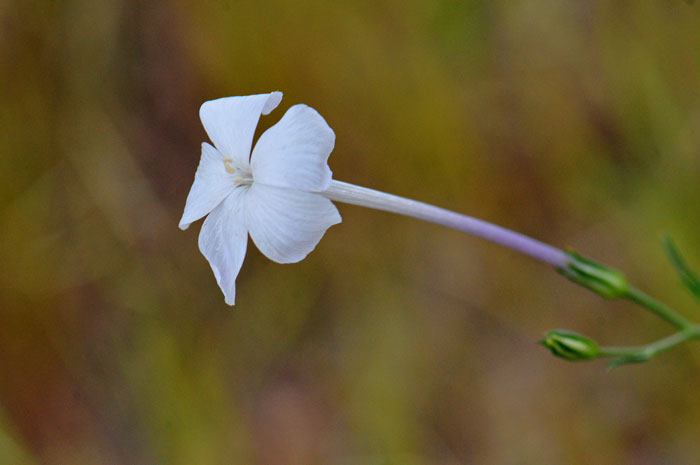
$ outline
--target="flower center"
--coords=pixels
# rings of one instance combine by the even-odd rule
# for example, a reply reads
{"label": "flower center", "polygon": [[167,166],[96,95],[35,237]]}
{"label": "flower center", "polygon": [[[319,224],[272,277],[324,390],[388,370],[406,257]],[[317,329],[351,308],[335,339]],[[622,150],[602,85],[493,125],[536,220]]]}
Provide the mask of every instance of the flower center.
{"label": "flower center", "polygon": [[233,179],[234,182],[239,185],[248,185],[252,184],[253,180],[252,173],[249,167],[243,167],[236,164],[232,158],[228,157],[222,159],[225,169],[227,173],[236,175]]}

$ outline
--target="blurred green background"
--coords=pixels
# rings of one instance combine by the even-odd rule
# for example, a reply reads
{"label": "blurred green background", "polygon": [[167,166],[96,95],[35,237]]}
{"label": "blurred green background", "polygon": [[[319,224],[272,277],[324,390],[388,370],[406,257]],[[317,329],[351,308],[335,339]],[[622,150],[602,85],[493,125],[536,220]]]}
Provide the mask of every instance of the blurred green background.
{"label": "blurred green background", "polygon": [[275,123],[290,104],[303,102],[318,109],[338,135],[330,162],[334,178],[422,200],[487,219],[562,247],[570,246],[625,270],[636,284],[696,318],[700,315],[663,256],[658,234],[671,233],[690,262],[700,266],[700,6],[680,1],[550,1],[364,0],[350,1],[0,0],[0,399],[0,463],[5,464],[593,464],[697,464],[700,459],[700,346],[691,343],[643,364],[606,372],[602,362],[571,364],[554,358],[535,342],[549,328],[564,327],[588,334],[606,344],[638,344],[666,335],[672,328],[630,304],[605,301],[567,282],[542,264],[459,232],[384,213],[339,204],[344,222],[330,229],[315,251],[302,263],[281,266],[266,259],[252,245],[238,278],[237,307],[228,308],[197,245],[199,223],[184,233],[177,226],[206,135],[197,116],[200,103],[211,98],[283,90],[282,107],[263,119],[258,132]]}

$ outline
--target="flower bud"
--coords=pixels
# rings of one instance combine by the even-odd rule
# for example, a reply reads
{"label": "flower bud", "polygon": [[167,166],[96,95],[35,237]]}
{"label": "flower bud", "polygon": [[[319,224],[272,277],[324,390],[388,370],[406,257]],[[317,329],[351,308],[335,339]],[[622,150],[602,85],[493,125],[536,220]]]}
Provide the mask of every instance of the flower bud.
{"label": "flower bud", "polygon": [[562,329],[556,329],[548,332],[545,337],[540,342],[552,352],[555,356],[566,359],[571,361],[588,360],[595,358],[599,355],[599,347],[597,343],[591,339],[578,333]]}
{"label": "flower bud", "polygon": [[563,267],[557,270],[569,279],[592,290],[602,296],[610,299],[622,297],[626,296],[629,290],[629,285],[624,275],[617,270],[583,257],[575,252],[567,252],[570,261]]}

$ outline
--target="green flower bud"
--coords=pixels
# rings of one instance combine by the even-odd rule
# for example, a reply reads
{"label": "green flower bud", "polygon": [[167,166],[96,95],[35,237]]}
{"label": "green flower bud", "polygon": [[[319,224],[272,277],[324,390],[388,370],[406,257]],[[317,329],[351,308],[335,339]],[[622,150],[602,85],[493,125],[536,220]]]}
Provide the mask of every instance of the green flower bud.
{"label": "green flower bud", "polygon": [[545,338],[539,341],[552,352],[555,356],[572,361],[589,360],[597,357],[600,352],[598,344],[591,339],[578,333],[562,329],[557,329],[549,331],[546,335]]}
{"label": "green flower bud", "polygon": [[626,296],[629,290],[629,285],[624,275],[617,270],[583,257],[575,252],[567,252],[570,259],[569,263],[563,267],[557,270],[571,280],[592,290],[602,296],[609,299],[622,297]]}

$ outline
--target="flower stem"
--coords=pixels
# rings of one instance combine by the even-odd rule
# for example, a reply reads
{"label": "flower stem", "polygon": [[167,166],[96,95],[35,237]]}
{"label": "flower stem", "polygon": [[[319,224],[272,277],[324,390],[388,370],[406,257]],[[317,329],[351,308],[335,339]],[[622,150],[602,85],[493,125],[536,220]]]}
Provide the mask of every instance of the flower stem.
{"label": "flower stem", "polygon": [[320,194],[332,200],[400,214],[420,219],[459,230],[502,245],[506,247],[523,253],[557,268],[563,268],[569,261],[568,255],[564,251],[509,229],[478,219],[428,204],[344,182],[333,180],[328,188]]}
{"label": "flower stem", "polygon": [[685,332],[681,331],[648,344],[632,347],[624,347],[608,346],[600,348],[600,356],[623,356],[640,355],[644,354],[644,357],[649,358],[664,350],[666,350],[694,338],[698,337],[697,332]]}
{"label": "flower stem", "polygon": [[609,367],[613,368],[623,364],[643,362],[650,359],[659,353],[691,340],[700,338],[700,326],[696,325],[691,325],[683,330],[648,344],[632,347],[618,347],[612,346],[600,347],[599,357],[617,357],[610,362]]}
{"label": "flower stem", "polygon": [[626,298],[635,302],[648,309],[661,318],[667,321],[681,330],[687,330],[696,326],[680,314],[666,305],[636,288],[630,287],[625,296]]}

